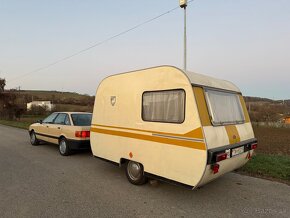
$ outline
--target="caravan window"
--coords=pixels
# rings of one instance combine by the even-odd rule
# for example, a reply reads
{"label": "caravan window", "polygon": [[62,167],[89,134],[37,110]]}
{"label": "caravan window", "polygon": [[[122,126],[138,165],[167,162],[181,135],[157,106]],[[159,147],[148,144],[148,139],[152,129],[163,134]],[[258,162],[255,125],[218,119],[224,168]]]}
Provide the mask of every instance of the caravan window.
{"label": "caravan window", "polygon": [[185,118],[185,90],[165,90],[163,91],[158,91],[146,92],[143,94],[142,105],[142,119],[145,121],[157,122],[178,123],[182,123]]}
{"label": "caravan window", "polygon": [[213,125],[221,125],[230,124],[243,123],[245,119],[238,94],[234,93],[227,92],[208,89],[206,89],[205,92],[209,111]]}

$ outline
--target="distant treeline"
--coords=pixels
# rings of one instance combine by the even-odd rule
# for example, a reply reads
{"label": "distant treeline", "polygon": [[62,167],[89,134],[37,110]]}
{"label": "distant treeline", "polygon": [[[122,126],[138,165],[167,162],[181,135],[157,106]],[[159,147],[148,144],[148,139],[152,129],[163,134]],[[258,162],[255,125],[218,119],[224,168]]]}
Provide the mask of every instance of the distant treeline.
{"label": "distant treeline", "polygon": [[21,118],[21,116],[26,114],[31,115],[46,115],[52,112],[40,106],[33,106],[31,110],[27,112],[27,103],[34,101],[51,101],[55,106],[53,111],[81,111],[92,112],[94,101],[94,96],[83,95],[76,93],[65,92],[49,91],[33,91],[13,90],[5,91],[0,92],[0,118],[9,119],[17,119]]}
{"label": "distant treeline", "polygon": [[[43,108],[33,107],[31,111],[26,111],[26,103],[34,101],[51,101],[55,106],[54,111],[81,111],[92,112],[95,98],[94,96],[84,95],[70,92],[48,91],[20,90],[3,91],[4,89],[1,90],[0,91],[0,118],[4,118],[15,119],[20,118],[23,114],[38,115],[42,115],[50,113]],[[245,99],[248,111],[249,111],[250,117],[253,122],[282,122],[283,118],[290,115],[290,99],[282,101],[283,100],[273,100],[265,98],[252,97],[246,96]]]}
{"label": "distant treeline", "polygon": [[246,102],[247,108],[249,112],[250,117],[252,122],[283,122],[283,118],[287,117],[285,116],[290,116],[290,100],[273,100],[265,98],[251,97],[246,96],[248,97],[244,97]]}

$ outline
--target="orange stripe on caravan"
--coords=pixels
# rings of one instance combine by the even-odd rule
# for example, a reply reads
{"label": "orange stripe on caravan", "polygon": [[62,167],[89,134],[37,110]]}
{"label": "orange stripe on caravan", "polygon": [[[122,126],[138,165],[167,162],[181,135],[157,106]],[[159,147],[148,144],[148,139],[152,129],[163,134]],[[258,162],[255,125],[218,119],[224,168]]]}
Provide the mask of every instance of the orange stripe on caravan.
{"label": "orange stripe on caravan", "polygon": [[198,109],[200,118],[201,120],[202,126],[212,126],[210,119],[210,118],[205,97],[203,88],[199,87],[193,87],[194,94],[195,96]]}
{"label": "orange stripe on caravan", "polygon": [[248,122],[246,123],[250,122],[250,119],[247,109],[244,99],[242,95],[239,95],[240,102],[242,106],[243,112],[244,112],[245,122]]}
{"label": "orange stripe on caravan", "polygon": [[112,135],[117,136],[130,138],[142,140],[155,142],[159,143],[175,145],[179,146],[192,148],[202,150],[206,150],[205,143],[203,142],[196,142],[192,141],[184,140],[169,138],[165,138],[156,136],[140,134],[139,133],[135,133],[120,131],[104,129],[100,128],[92,127],[91,130],[93,132],[104,134]]}
{"label": "orange stripe on caravan", "polygon": [[170,136],[185,137],[197,139],[204,139],[202,130],[201,128],[197,128],[191,131],[184,134],[176,134],[172,133],[160,132],[145,130],[131,128],[119,127],[103,125],[92,124],[92,126],[99,127],[112,128],[126,130],[137,131],[150,133],[157,134],[167,135]]}
{"label": "orange stripe on caravan", "polygon": [[234,144],[240,142],[240,136],[237,129],[235,125],[227,125],[229,126],[225,126],[226,131],[229,139],[230,144]]}

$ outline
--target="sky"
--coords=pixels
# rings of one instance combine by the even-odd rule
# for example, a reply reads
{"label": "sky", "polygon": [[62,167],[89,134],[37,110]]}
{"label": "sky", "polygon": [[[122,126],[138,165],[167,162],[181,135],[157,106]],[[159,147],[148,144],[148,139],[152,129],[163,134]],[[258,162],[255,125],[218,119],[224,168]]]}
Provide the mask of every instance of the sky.
{"label": "sky", "polygon": [[[183,10],[179,8],[157,19],[123,35],[46,69],[33,73],[29,73],[36,70],[126,30],[132,27],[178,6],[178,0],[121,0],[104,1],[96,0],[0,0],[0,77],[7,80],[7,88],[21,87],[21,89],[70,91],[94,95],[98,85],[103,78],[113,74],[160,65],[172,65],[183,69]],[[250,96],[265,97],[273,99],[290,99],[290,0],[195,0],[187,6],[187,45],[188,57],[187,70],[231,81],[239,87],[244,95]]]}

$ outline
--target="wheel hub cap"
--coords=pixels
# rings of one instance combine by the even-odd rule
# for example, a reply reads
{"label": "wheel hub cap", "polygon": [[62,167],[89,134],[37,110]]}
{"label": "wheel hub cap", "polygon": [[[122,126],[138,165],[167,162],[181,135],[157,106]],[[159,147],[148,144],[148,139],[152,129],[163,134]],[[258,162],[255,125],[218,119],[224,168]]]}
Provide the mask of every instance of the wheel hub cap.
{"label": "wheel hub cap", "polygon": [[35,141],[35,135],[33,133],[31,136],[31,142],[34,143]]}
{"label": "wheel hub cap", "polygon": [[65,153],[66,149],[66,143],[63,141],[61,141],[60,144],[60,151],[62,154]]}
{"label": "wheel hub cap", "polygon": [[131,179],[134,180],[138,180],[140,178],[141,174],[141,168],[140,164],[134,162],[130,162],[128,165],[128,173]]}

